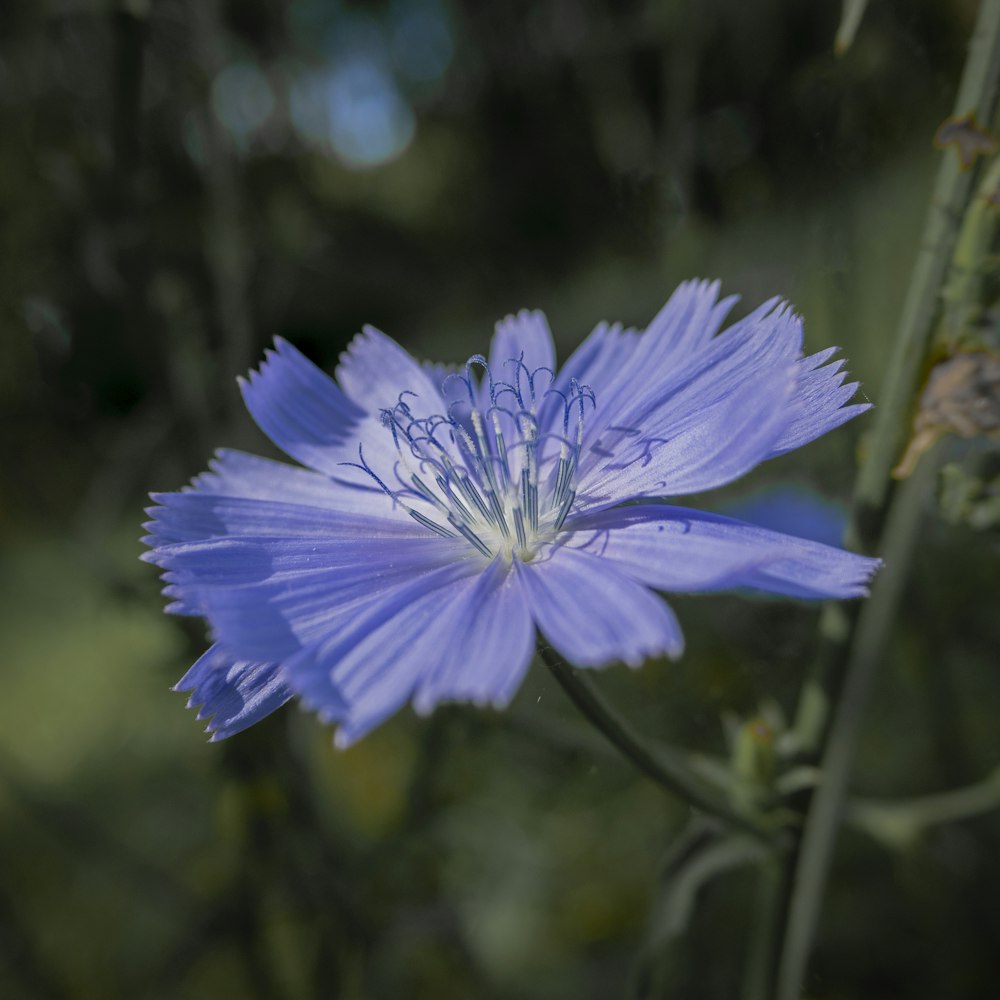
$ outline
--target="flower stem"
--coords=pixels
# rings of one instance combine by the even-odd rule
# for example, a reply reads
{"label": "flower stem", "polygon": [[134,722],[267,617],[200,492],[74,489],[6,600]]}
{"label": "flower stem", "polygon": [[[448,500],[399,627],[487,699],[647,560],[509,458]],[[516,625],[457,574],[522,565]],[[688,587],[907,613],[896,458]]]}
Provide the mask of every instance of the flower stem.
{"label": "flower stem", "polygon": [[747,832],[761,839],[770,840],[773,834],[753,817],[735,809],[705,788],[703,783],[684,763],[681,757],[654,751],[643,743],[591,683],[549,646],[539,643],[539,653],[554,677],[584,716],[643,774],[697,809],[722,820],[730,826]]}
{"label": "flower stem", "polygon": [[783,897],[784,881],[787,875],[780,857],[771,857],[759,865],[757,871],[756,903],[752,908],[748,947],[742,987],[741,1000],[772,1000],[773,994],[772,973],[778,948],[776,911]]}

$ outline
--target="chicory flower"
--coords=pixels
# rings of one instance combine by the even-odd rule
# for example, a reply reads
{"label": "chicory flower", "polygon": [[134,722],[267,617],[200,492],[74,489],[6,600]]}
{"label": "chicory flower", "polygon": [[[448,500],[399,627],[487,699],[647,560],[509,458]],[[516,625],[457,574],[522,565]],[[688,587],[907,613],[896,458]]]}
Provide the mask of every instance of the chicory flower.
{"label": "chicory flower", "polygon": [[390,338],[370,327],[353,340],[331,379],[281,338],[240,388],[256,424],[301,468],[226,449],[181,493],[154,494],[145,558],[162,568],[171,612],[205,618],[214,642],[180,682],[216,740],[246,728],[294,696],[337,727],[336,743],[348,746],[410,701],[420,713],[453,699],[502,707],[513,697],[531,661],[538,633],[565,658],[581,668],[681,654],[684,640],[675,615],[657,592],[702,592],[746,588],[800,598],[847,598],[863,595],[878,560],[665,500],[729,484],[766,460],[809,442],[868,408],[850,401],[856,390],[829,349],[803,357],[801,318],[775,298],[719,333],[735,298],[718,299],[718,283],[683,283],[643,333],[601,323],[558,370],[548,324],[540,312],[523,311],[498,323],[488,358],[476,354],[457,372],[421,365]]}

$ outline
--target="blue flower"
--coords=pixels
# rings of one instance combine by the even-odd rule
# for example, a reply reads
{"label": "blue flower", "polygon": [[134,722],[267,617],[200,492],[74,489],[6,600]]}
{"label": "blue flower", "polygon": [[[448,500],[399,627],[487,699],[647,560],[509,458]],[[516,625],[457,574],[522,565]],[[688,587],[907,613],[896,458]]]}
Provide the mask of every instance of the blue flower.
{"label": "blue flower", "polygon": [[410,700],[421,713],[448,699],[502,707],[513,697],[533,656],[537,631],[564,657],[581,668],[682,653],[683,636],[672,610],[655,592],[706,592],[745,588],[802,598],[847,598],[863,595],[878,562],[827,545],[663,501],[730,483],[763,461],[805,444],[868,408],[850,402],[858,383],[848,383],[832,348],[804,358],[801,318],[775,298],[719,333],[735,298],[718,299],[718,283],[683,283],[643,333],[601,323],[558,371],[549,327],[542,313],[523,311],[498,323],[488,359],[476,354],[457,373],[419,364],[389,337],[369,327],[350,344],[332,380],[283,339],[240,387],[247,407],[260,428],[304,469],[226,449],[181,493],[154,494],[145,558],[162,568],[171,612],[205,618],[215,643],[180,682],[217,740],[247,727],[295,695],[337,729],[339,746],[356,741]]}

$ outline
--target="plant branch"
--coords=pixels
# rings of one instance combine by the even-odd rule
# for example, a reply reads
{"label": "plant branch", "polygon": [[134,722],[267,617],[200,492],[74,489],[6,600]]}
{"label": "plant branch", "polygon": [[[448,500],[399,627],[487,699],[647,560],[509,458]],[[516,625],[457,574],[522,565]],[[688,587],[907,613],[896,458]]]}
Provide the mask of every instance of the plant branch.
{"label": "plant branch", "polygon": [[731,827],[745,831],[760,839],[769,840],[772,834],[756,819],[732,807],[721,798],[711,793],[678,756],[655,752],[644,744],[628,725],[589,682],[548,645],[539,644],[539,653],[554,677],[582,714],[644,775],[703,812],[721,819]]}
{"label": "plant branch", "polygon": [[846,815],[848,823],[868,833],[888,846],[907,847],[930,827],[966,819],[1000,809],[1000,765],[979,782],[952,790],[903,800],[855,799],[848,804]]}

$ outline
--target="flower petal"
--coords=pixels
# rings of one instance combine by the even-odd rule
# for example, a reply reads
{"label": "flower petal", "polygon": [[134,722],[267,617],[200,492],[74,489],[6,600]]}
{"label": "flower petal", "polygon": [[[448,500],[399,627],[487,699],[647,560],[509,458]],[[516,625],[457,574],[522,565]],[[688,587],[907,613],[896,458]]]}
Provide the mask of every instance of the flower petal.
{"label": "flower petal", "polygon": [[209,464],[209,471],[194,478],[190,489],[194,492],[296,503],[338,511],[369,513],[381,506],[385,495],[370,479],[359,488],[316,472],[231,449],[219,449]]}
{"label": "flower petal", "polygon": [[[620,424],[627,414],[640,413],[648,407],[650,397],[658,397],[667,382],[680,376],[703,358],[713,345],[713,338],[737,299],[733,296],[718,302],[719,282],[692,281],[681,283],[642,335],[615,327],[599,326],[567,362],[556,387],[566,394],[572,377],[592,388],[597,400],[596,413],[587,421],[586,442],[598,440],[610,424]],[[751,328],[760,316],[772,310],[777,300],[772,300],[730,328],[726,333],[734,343],[741,330]],[[590,355],[593,341],[601,342],[601,349]]]}
{"label": "flower petal", "polygon": [[[866,405],[845,406],[857,389],[857,383],[845,384],[840,362],[825,364],[835,349],[801,358],[802,319],[774,298],[715,337],[733,299],[716,302],[718,285],[701,282],[682,285],[647,330],[621,357],[610,380],[598,385],[596,412],[587,419],[580,465],[581,494],[594,493],[591,506],[647,495],[674,495],[711,489],[743,474],[759,462],[797,447],[865,411]],[[767,408],[768,418],[749,439],[734,421],[731,429],[739,432],[738,448],[725,450],[732,466],[727,471],[708,448],[717,476],[696,474],[676,452],[685,442],[664,448],[682,432],[700,437],[710,428],[712,407],[722,406],[724,416],[734,393],[758,413]],[[725,426],[715,426],[715,446],[724,445]],[[617,494],[608,488],[629,468]],[[755,382],[760,397],[755,404],[751,387]],[[791,390],[776,384],[791,380]],[[556,386],[565,391],[562,375]],[[648,472],[636,474],[635,464]]]}
{"label": "flower petal", "polygon": [[688,389],[665,401],[657,414],[649,415],[645,424],[612,426],[592,449],[594,458],[580,474],[577,511],[604,508],[630,499],[679,495],[712,489],[737,479],[768,457],[774,444],[788,424],[795,388],[794,361],[782,365],[760,365],[745,372],[741,379],[718,379],[715,373],[705,372]]}
{"label": "flower petal", "polygon": [[451,411],[443,392],[443,381],[434,367],[420,364],[394,340],[369,325],[350,342],[335,373],[346,394],[357,404],[368,408],[369,413],[358,425],[357,441],[363,442],[363,451],[354,455],[338,474],[339,479],[371,488],[372,475],[360,470],[364,465],[392,490],[412,490],[414,470],[407,464],[410,450],[405,441],[410,434],[425,442],[430,439],[457,464],[462,462],[460,450],[452,435],[440,430],[440,419]]}
{"label": "flower petal", "polygon": [[442,701],[465,701],[502,707],[513,697],[531,661],[535,645],[535,629],[523,589],[514,575],[503,562],[494,561],[483,573],[465,598],[452,609],[453,622],[448,640],[448,655],[431,671],[424,676],[414,697],[416,711],[426,712]]}
{"label": "flower petal", "polygon": [[567,413],[567,401],[573,396],[573,384],[587,387],[603,400],[610,396],[609,383],[616,373],[620,372],[629,362],[638,342],[639,334],[636,330],[622,328],[620,324],[611,325],[601,322],[588,336],[557,373],[552,392],[544,399],[539,409],[539,424],[541,431],[558,434],[565,433],[568,418],[575,418],[575,413]]}
{"label": "flower petal", "polygon": [[[150,495],[159,505],[147,509],[153,520],[143,525],[152,533],[142,540],[148,545],[160,547],[180,542],[194,542],[226,537],[315,537],[319,539],[392,538],[427,538],[427,531],[398,508],[393,516],[337,510],[300,503],[192,491]],[[393,515],[392,503],[380,493],[375,510],[385,505],[385,515]],[[154,555],[146,554],[147,561],[158,561]]]}
{"label": "flower petal", "polygon": [[539,400],[555,379],[555,347],[547,319],[541,311],[522,310],[515,315],[507,316],[496,324],[489,355],[490,369],[495,381],[507,382],[520,388],[524,399],[530,400],[528,393],[528,377],[538,374],[538,381],[535,388]]}
{"label": "flower petal", "polygon": [[749,494],[726,502],[718,508],[720,514],[766,528],[840,548],[846,530],[849,512],[843,503],[825,498],[804,485],[789,483],[776,483],[758,488]]}
{"label": "flower petal", "polygon": [[212,741],[221,740],[247,728],[284,705],[293,695],[284,681],[279,664],[252,662],[235,659],[215,644],[204,653],[174,687],[174,691],[191,691],[188,708],[200,706],[197,716],[199,720],[210,718],[206,731],[212,734]]}
{"label": "flower petal", "polygon": [[[679,285],[642,335],[633,330],[623,330],[619,324],[600,323],[570,357],[559,373],[555,386],[563,395],[569,395],[573,380],[592,389],[598,401],[598,408],[608,419],[588,420],[588,434],[597,438],[608,422],[616,422],[614,415],[625,411],[645,387],[654,388],[657,383],[649,378],[652,372],[671,372],[697,354],[713,337],[736,300],[734,296],[718,302],[719,282],[689,281]],[[556,407],[553,399],[542,412],[545,429],[558,432]]]}
{"label": "flower petal", "polygon": [[686,508],[649,504],[604,511],[575,521],[568,545],[614,565],[641,583],[666,591],[683,592],[713,591],[747,587],[798,598],[845,598],[866,595],[868,582],[881,562],[845,550],[771,530],[723,516]]}
{"label": "flower petal", "polygon": [[[359,614],[352,617],[339,632],[333,634],[324,642],[313,643],[288,660],[285,666],[290,685],[301,698],[305,706],[317,712],[322,720],[328,722],[341,721],[347,714],[347,704],[339,686],[342,675],[335,684],[334,673],[342,659],[369,636],[384,636],[387,645],[375,650],[376,664],[381,663],[381,671],[392,668],[395,648],[393,636],[409,628],[409,621],[426,624],[433,618],[434,606],[451,587],[459,587],[470,575],[458,571],[456,566],[444,566],[417,578],[408,580],[400,587],[384,594]],[[409,692],[399,702],[400,706],[409,696]],[[380,670],[376,665],[373,674]]]}
{"label": "flower petal", "polygon": [[344,475],[343,462],[357,460],[358,429],[367,412],[346,396],[334,381],[283,339],[275,337],[275,350],[265,352],[266,360],[239,383],[246,406],[257,424],[275,444],[291,457],[316,470],[332,476]]}
{"label": "flower petal", "polygon": [[799,374],[797,396],[800,403],[796,414],[772,449],[771,456],[777,456],[804,445],[871,408],[871,403],[845,405],[856,393],[861,383],[855,382],[844,384],[846,373],[841,370],[845,362],[840,360],[824,364],[838,348],[831,348],[801,359],[798,363]]}
{"label": "flower petal", "polygon": [[337,745],[348,746],[416,696],[420,710],[426,710],[447,697],[502,704],[510,697],[530,661],[533,631],[523,598],[509,580],[509,568],[497,560],[481,573],[458,577],[450,566],[391,595],[357,618],[330,642],[303,652],[287,665],[291,686],[328,721],[338,721]]}
{"label": "flower petal", "polygon": [[365,326],[362,332],[354,337],[341,357],[336,373],[337,380],[350,400],[360,408],[377,417],[382,410],[391,409],[403,399],[417,417],[427,417],[444,412],[445,406],[440,387],[427,369],[421,365],[402,347],[391,338],[372,326]]}
{"label": "flower petal", "polygon": [[[651,401],[662,398],[664,386],[683,384],[685,373],[698,371],[707,358],[710,362],[719,351],[719,345],[713,339],[737,300],[734,295],[718,302],[719,282],[694,281],[681,284],[638,339],[628,363],[615,371],[613,380],[602,393],[599,407],[606,415],[606,422],[618,423],[624,414],[638,414],[648,411]],[[742,330],[751,329],[760,310],[729,328],[725,334],[734,345]],[[600,424],[594,424],[591,434],[601,433]],[[767,311],[775,305],[773,301],[762,308]]]}
{"label": "flower petal", "polygon": [[281,661],[296,652],[301,646],[328,638],[352,618],[388,594],[442,566],[451,566],[459,576],[475,572],[481,563],[470,546],[427,533],[421,537],[408,538],[399,536],[330,538],[301,537],[237,539],[223,538],[162,546],[147,557],[167,570],[163,577],[170,584],[164,592],[209,620],[215,638],[227,649],[247,658]]}
{"label": "flower petal", "polygon": [[618,571],[607,560],[588,552],[565,547],[551,546],[546,554],[527,563],[514,563],[519,579],[525,589],[532,615],[546,640],[572,663],[579,666],[599,666],[618,660],[637,667],[645,658],[665,653],[673,658],[679,656],[683,648],[683,638],[675,616],[666,604],[644,586]]}
{"label": "flower petal", "polygon": [[[682,282],[646,328],[643,338],[648,355],[647,363],[654,361],[665,367],[671,367],[671,359],[689,357],[709,343],[719,330],[724,320],[738,300],[739,296],[729,296],[721,300],[717,299],[722,284],[718,281],[696,280]],[[769,308],[778,300],[773,300],[763,308]]]}
{"label": "flower petal", "polygon": [[[665,370],[658,365],[656,340],[644,335],[624,371],[632,385],[616,383],[609,395],[598,399],[596,411],[587,421],[583,453],[580,460],[578,510],[634,498],[696,492],[722,485],[741,475],[767,457],[788,424],[797,417],[800,402],[795,399],[802,334],[800,317],[771,301],[709,341],[691,355],[678,357]],[[715,286],[705,286],[683,312],[688,321],[702,322],[715,329],[731,303],[715,303]],[[662,377],[652,378],[650,372],[663,372]]]}
{"label": "flower petal", "polygon": [[[453,555],[460,558],[465,551],[431,535],[405,514],[382,517],[301,504],[199,491],[205,486],[219,485],[215,472],[196,480],[196,488],[183,493],[152,494],[159,506],[148,508],[153,520],[147,522],[144,543],[154,548],[141,557],[165,570],[166,594],[175,599],[167,610],[174,614],[221,616],[212,622],[219,634],[228,636],[228,647],[249,658],[281,657],[294,651],[294,636],[303,625],[303,616],[313,604],[300,591],[315,592],[325,577],[332,577],[331,593],[343,594],[345,588],[377,591],[380,585],[394,583],[399,574],[425,568]],[[274,481],[283,484],[291,471],[289,494],[323,501],[333,489],[323,477],[274,462],[264,464],[283,471]],[[267,654],[247,643],[246,629],[253,636],[268,635]],[[221,592],[226,588],[237,588],[232,596]],[[277,598],[289,617],[278,612]],[[272,581],[269,577],[280,570],[281,576]],[[240,461],[240,470],[253,469]],[[321,490],[315,480],[328,485]],[[255,472],[249,485],[257,483]]]}

